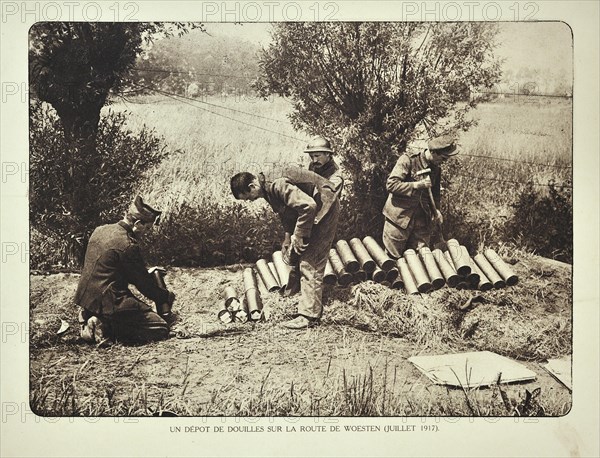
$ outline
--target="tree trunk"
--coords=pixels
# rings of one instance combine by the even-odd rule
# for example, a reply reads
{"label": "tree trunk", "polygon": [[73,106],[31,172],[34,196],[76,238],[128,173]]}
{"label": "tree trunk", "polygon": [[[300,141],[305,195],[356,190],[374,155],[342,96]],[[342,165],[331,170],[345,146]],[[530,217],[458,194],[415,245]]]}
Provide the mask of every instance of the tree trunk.
{"label": "tree trunk", "polygon": [[101,106],[91,106],[86,110],[73,111],[56,108],[64,127],[65,139],[69,147],[69,163],[65,165],[71,178],[69,192],[69,206],[67,210],[70,215],[72,223],[69,231],[66,235],[67,252],[66,261],[77,266],[82,264],[88,237],[93,229],[88,224],[97,213],[97,208],[95,194],[91,188],[90,183],[99,163],[96,147],[96,140]]}

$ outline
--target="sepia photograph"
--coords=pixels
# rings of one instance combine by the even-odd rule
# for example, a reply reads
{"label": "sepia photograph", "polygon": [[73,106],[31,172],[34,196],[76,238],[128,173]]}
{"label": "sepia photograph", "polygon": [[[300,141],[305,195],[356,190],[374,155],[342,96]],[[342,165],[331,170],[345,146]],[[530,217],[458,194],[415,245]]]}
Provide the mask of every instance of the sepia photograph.
{"label": "sepia photograph", "polygon": [[1,0],[0,5],[0,411],[0,455],[8,457],[165,456],[465,457],[496,456],[594,457],[599,455],[599,240],[599,34],[600,4],[595,2],[525,1],[342,1],[62,2]]}
{"label": "sepia photograph", "polygon": [[29,403],[31,411],[42,417],[200,416],[217,417],[563,417],[572,408],[573,306],[573,34],[566,22],[371,22],[322,20],[279,22],[36,22],[29,30],[29,231],[30,242]]}

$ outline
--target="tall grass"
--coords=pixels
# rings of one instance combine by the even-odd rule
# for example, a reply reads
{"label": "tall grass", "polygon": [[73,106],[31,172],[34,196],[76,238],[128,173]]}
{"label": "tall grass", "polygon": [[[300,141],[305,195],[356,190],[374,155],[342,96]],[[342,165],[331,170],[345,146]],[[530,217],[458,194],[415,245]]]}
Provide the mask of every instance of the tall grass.
{"label": "tall grass", "polygon": [[270,371],[265,374],[262,381],[250,391],[239,389],[239,381],[234,377],[213,389],[207,401],[200,402],[185,393],[186,381],[182,379],[180,385],[157,387],[132,382],[118,388],[106,381],[95,384],[93,393],[85,389],[87,383],[79,380],[79,372],[85,369],[85,364],[72,375],[62,377],[61,380],[47,380],[44,376],[37,377],[31,387],[31,408],[36,414],[44,416],[138,416],[161,415],[165,410],[183,416],[464,416],[561,416],[567,414],[571,407],[570,395],[565,391],[542,391],[535,403],[530,403],[526,390],[518,385],[495,385],[490,388],[452,389],[401,380],[397,373],[397,366],[390,367],[386,361],[380,367],[369,367],[363,372],[342,368],[326,375],[318,380],[288,381],[284,384],[269,380]]}
{"label": "tall grass", "polygon": [[[180,150],[149,174],[140,191],[153,204],[164,211],[166,220],[171,221],[152,242],[154,256],[166,262],[184,265],[213,265],[266,255],[279,236],[279,226],[261,201],[240,207],[229,192],[229,179],[234,173],[245,170],[268,172],[281,163],[307,165],[309,160],[302,151],[308,136],[294,130],[286,118],[292,107],[286,100],[278,98],[267,101],[216,97],[202,99],[208,103],[178,101],[153,97],[148,104],[144,98],[111,105],[112,110],[129,110],[129,127],[136,129],[145,124],[155,128],[173,150]],[[572,109],[570,101],[541,99],[533,103],[498,101],[480,105],[471,115],[478,120],[478,126],[462,134],[459,140],[461,154],[447,164],[443,174],[442,210],[446,218],[444,230],[447,237],[456,237],[471,249],[496,243],[519,242],[536,251],[535,243],[527,243],[527,229],[515,215],[514,207],[523,193],[529,192],[539,197],[548,196],[548,183],[557,184],[565,202],[570,203],[572,151]],[[173,242],[178,239],[189,240],[184,254]],[[564,221],[555,222],[559,229],[570,222],[568,207]],[[563,260],[570,260],[570,246],[561,251]],[[236,232],[226,231],[236,220]],[[539,253],[548,256],[556,246]],[[342,233],[352,232],[351,228],[339,227]],[[240,238],[240,231],[244,232],[243,243]]]}
{"label": "tall grass", "polygon": [[[234,200],[229,189],[229,178],[235,173],[242,171],[258,172],[272,168],[277,163],[308,165],[308,158],[302,151],[308,139],[307,135],[295,131],[286,117],[292,107],[283,99],[270,99],[265,101],[253,98],[212,97],[199,99],[207,103],[186,101],[181,102],[170,99],[148,103],[138,99],[138,103],[120,103],[109,106],[114,110],[125,110],[131,113],[129,128],[141,128],[144,124],[154,126],[173,149],[181,149],[182,153],[173,155],[151,174],[140,191],[164,210],[167,215],[178,210],[184,203],[202,205],[218,202],[230,203]],[[213,105],[225,106],[229,109],[217,108]],[[244,123],[234,121],[230,118],[238,119]]]}

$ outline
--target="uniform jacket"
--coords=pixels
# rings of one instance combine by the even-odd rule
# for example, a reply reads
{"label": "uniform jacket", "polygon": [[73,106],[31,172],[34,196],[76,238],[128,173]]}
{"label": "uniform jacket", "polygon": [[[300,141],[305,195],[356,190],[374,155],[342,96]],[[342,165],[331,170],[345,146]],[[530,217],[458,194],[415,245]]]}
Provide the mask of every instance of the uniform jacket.
{"label": "uniform jacket", "polygon": [[137,240],[129,225],[123,221],[117,223],[97,227],[92,234],[87,247],[83,269],[76,293],[75,303],[96,314],[109,315],[116,312],[130,309],[137,301],[125,300],[134,297],[127,285],[132,284],[145,296],[158,303],[168,302],[168,291],[157,286],[153,278],[148,272],[144,263]]}
{"label": "uniform jacket", "polygon": [[275,212],[279,214],[285,231],[290,233],[294,233],[297,237],[304,238],[310,237],[313,225],[318,224],[330,210],[333,203],[338,199],[333,183],[313,172],[297,167],[287,167],[271,181],[267,181],[263,174],[259,174],[259,181],[264,192],[264,197]]}
{"label": "uniform jacket", "polygon": [[431,168],[432,191],[437,208],[439,208],[441,172],[440,167],[429,163],[425,158],[423,151],[409,154],[403,154],[398,160],[387,180],[386,187],[389,194],[383,210],[384,217],[405,230],[417,209],[422,208],[429,220],[431,216],[431,210],[427,188],[416,190],[412,188],[412,182],[417,181],[425,177],[416,176],[416,172],[427,168]]}
{"label": "uniform jacket", "polygon": [[308,170],[314,172],[330,181],[334,184],[335,190],[339,198],[343,189],[343,185],[344,181],[339,171],[339,166],[333,158],[322,167],[316,168],[313,162],[310,163]]}

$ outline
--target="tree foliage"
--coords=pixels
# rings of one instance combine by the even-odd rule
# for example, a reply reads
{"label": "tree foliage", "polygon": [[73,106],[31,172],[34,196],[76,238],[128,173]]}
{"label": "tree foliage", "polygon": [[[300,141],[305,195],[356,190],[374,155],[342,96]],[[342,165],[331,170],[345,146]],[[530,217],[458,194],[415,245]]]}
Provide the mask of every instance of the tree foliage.
{"label": "tree foliage", "polygon": [[[143,45],[160,36],[170,36],[183,33],[193,26],[180,23],[167,24],[159,23],[131,23],[39,22],[30,29],[29,58],[30,94],[52,105],[60,119],[64,135],[65,151],[60,164],[67,175],[61,192],[68,196],[65,209],[72,217],[72,234],[81,234],[92,224],[89,216],[99,213],[97,196],[94,187],[89,184],[101,166],[101,157],[96,153],[97,145],[96,141],[101,109],[105,104],[110,91],[117,89],[122,85],[138,54],[142,51]],[[36,165],[42,167],[53,167],[43,161]]]}
{"label": "tree foliage", "polygon": [[505,227],[506,238],[515,241],[518,245],[536,252],[540,255],[566,262],[572,263],[573,257],[573,213],[571,181],[561,184],[550,181],[547,193],[540,193],[531,182],[520,192],[514,206],[514,213]]}
{"label": "tree foliage", "polygon": [[[29,134],[30,148],[30,222],[38,234],[44,235],[48,240],[63,240],[54,244],[49,252],[43,249],[44,242],[33,241],[32,262],[42,265],[76,263],[78,254],[72,250],[79,245],[74,239],[82,235],[73,232],[75,214],[70,210],[68,189],[73,185],[69,169],[63,165],[68,161],[69,148],[61,121],[49,104],[33,101],[30,105],[30,130]],[[94,227],[114,221],[122,216],[129,203],[131,195],[140,185],[145,173],[166,157],[168,153],[163,141],[151,130],[144,127],[137,133],[126,128],[126,114],[110,112],[100,120],[96,140],[97,167],[86,185],[90,194],[94,196],[94,205],[85,207],[79,217],[88,223],[80,242],[84,243]]]}
{"label": "tree foliage", "polygon": [[489,88],[500,79],[500,62],[493,57],[494,39],[498,29],[493,25],[481,23],[354,23],[284,23],[275,25],[270,47],[263,51],[260,62],[262,75],[256,86],[263,96],[274,93],[292,99],[295,109],[290,118],[295,127],[313,133],[323,134],[333,139],[344,167],[351,177],[354,195],[370,197],[362,200],[368,218],[373,219],[382,206],[385,195],[385,180],[395,161],[422,128],[432,135],[441,134],[460,129],[467,129],[474,123],[464,115],[480,101],[470,95],[470,88]]}

